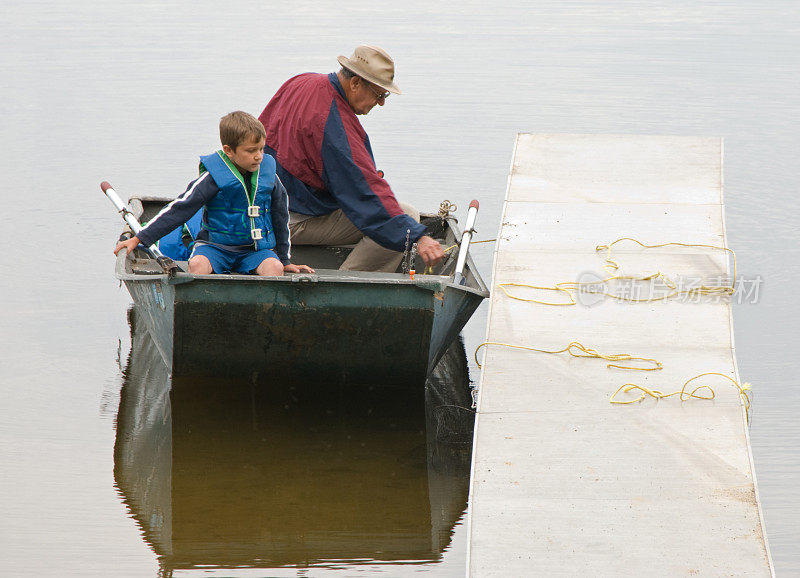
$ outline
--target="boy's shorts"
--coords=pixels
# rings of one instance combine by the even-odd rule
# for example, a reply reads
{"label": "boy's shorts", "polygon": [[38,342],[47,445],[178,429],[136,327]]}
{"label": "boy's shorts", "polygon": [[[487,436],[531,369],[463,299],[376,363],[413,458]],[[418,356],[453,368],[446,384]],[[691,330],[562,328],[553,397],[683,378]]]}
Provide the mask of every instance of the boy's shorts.
{"label": "boy's shorts", "polygon": [[270,258],[278,259],[277,253],[269,249],[264,249],[257,251],[252,251],[240,252],[227,250],[217,246],[206,244],[195,244],[190,258],[199,255],[205,256],[210,262],[214,273],[226,273],[230,272],[247,274],[255,271],[258,267],[265,259]]}

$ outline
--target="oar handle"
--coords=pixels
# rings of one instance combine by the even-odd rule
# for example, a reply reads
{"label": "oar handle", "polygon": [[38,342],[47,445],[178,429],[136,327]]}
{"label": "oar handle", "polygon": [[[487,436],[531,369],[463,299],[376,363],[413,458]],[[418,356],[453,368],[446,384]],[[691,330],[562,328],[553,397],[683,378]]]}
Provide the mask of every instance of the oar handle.
{"label": "oar handle", "polygon": [[467,256],[472,235],[474,232],[474,226],[479,208],[479,204],[477,200],[472,200],[470,203],[464,232],[463,232],[454,274],[454,282],[457,284],[463,284],[463,271]]}
{"label": "oar handle", "polygon": [[111,185],[107,181],[103,181],[100,186],[104,193],[116,208],[123,218],[131,228],[135,235],[142,229],[141,225],[125,203],[121,199]]}
{"label": "oar handle", "polygon": [[[103,181],[100,185],[103,192],[116,208],[126,222],[130,227],[134,234],[138,234],[142,227],[136,218],[119,196],[108,181]],[[181,270],[173,260],[162,253],[155,243],[148,248],[166,274],[173,275]]]}

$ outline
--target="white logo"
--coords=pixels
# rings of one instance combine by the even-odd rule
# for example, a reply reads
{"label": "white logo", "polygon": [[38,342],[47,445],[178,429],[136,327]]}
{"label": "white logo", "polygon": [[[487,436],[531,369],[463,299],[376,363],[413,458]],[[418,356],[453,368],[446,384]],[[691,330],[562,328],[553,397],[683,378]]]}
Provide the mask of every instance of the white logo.
{"label": "white logo", "polygon": [[577,304],[587,307],[591,307],[596,305],[605,299],[608,288],[604,282],[604,277],[594,272],[587,271],[578,275],[576,282],[576,292],[575,299]]}

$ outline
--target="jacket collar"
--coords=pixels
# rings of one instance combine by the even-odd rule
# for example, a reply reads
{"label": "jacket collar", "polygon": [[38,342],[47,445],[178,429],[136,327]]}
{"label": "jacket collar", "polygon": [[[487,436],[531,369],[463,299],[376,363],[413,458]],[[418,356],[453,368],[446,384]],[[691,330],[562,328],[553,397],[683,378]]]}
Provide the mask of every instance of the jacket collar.
{"label": "jacket collar", "polygon": [[343,99],[347,100],[342,86],[336,73],[329,73],[328,76],[330,82],[339,94]]}

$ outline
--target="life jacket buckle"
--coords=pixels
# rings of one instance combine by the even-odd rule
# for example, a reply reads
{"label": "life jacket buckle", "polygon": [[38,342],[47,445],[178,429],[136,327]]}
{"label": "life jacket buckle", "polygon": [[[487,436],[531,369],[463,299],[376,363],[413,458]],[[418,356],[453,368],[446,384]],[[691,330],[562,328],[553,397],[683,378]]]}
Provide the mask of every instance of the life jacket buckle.
{"label": "life jacket buckle", "polygon": [[251,238],[256,241],[262,239],[262,234],[261,229],[252,229],[251,232]]}
{"label": "life jacket buckle", "polygon": [[257,205],[250,205],[252,206],[248,206],[248,210],[247,211],[248,217],[252,217],[251,218],[260,216],[260,207]]}

